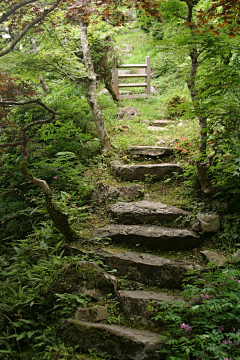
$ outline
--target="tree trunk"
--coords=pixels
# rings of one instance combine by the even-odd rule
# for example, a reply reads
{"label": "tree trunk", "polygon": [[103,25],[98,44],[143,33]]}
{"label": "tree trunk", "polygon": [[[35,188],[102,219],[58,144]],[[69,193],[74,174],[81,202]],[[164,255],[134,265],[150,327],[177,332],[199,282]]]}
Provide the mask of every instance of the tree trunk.
{"label": "tree trunk", "polygon": [[89,47],[87,36],[87,30],[88,24],[82,21],[80,22],[81,34],[81,42],[83,53],[83,59],[86,69],[88,73],[88,92],[87,96],[88,102],[92,110],[93,115],[96,126],[97,132],[101,145],[101,151],[108,151],[111,147],[110,139],[106,129],[104,123],[100,107],[98,103],[97,97],[96,86],[97,83],[92,60],[90,52]]}
{"label": "tree trunk", "polygon": [[47,210],[50,217],[53,222],[54,226],[63,234],[67,242],[73,241],[80,240],[80,238],[71,228],[68,222],[68,217],[60,211],[54,203],[53,198],[53,194],[46,181],[37,178],[32,175],[27,168],[28,162],[26,158],[20,162],[19,168],[22,173],[26,179],[36,185],[41,187],[45,195],[46,205]]}
{"label": "tree trunk", "polygon": [[[49,94],[49,89],[46,84],[42,75],[40,75],[40,82],[45,94],[45,96]],[[32,36],[31,39],[30,38],[34,51],[35,54],[38,54],[38,51],[34,36]]]}
{"label": "tree trunk", "polygon": [[[198,115],[199,127],[200,125],[199,152],[200,159],[197,163],[197,169],[201,186],[202,192],[209,195],[214,192],[208,176],[208,170],[209,166],[206,160],[207,138],[207,119],[200,115]],[[198,102],[197,104],[196,99],[196,92],[195,81],[199,64],[198,59],[199,54],[196,48],[195,48],[190,52],[191,64],[190,76],[187,83],[188,87],[193,103],[194,109],[199,110]]]}
{"label": "tree trunk", "polygon": [[113,101],[117,102],[121,101],[120,100],[114,89],[111,79],[104,79],[105,86],[109,93],[111,94]]}

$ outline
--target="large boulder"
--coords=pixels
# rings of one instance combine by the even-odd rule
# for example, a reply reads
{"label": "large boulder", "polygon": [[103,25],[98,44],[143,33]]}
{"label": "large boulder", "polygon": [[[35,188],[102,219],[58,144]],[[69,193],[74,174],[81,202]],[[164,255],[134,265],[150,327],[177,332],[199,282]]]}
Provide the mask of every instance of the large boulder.
{"label": "large boulder", "polygon": [[56,293],[59,294],[67,293],[74,294],[81,293],[92,298],[96,300],[100,300],[101,298],[106,296],[110,293],[115,294],[117,287],[117,279],[112,275],[108,274],[104,271],[96,264],[92,262],[84,261],[80,261],[72,264],[68,264],[61,269],[59,271],[57,275],[53,280],[51,285],[49,287],[49,293],[53,298]]}

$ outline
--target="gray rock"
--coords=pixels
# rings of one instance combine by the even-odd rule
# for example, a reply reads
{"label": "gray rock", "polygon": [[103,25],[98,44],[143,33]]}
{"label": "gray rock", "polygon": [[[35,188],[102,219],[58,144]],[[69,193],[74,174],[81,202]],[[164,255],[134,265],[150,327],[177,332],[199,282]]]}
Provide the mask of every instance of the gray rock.
{"label": "gray rock", "polygon": [[180,217],[184,217],[190,215],[190,213],[176,207],[168,205],[158,202],[152,202],[143,200],[143,201],[125,203],[123,202],[119,202],[109,206],[109,211],[113,218],[116,219],[119,223],[128,224],[163,224],[170,223],[174,221]]}
{"label": "gray rock", "polygon": [[105,88],[101,90],[98,92],[98,95],[108,95],[109,93],[107,89]]}
{"label": "gray rock", "polygon": [[225,266],[227,261],[226,257],[223,255],[213,251],[207,250],[203,251],[200,251],[202,257],[207,263],[212,262],[216,265],[220,267]]}
{"label": "gray rock", "polygon": [[[177,301],[184,301],[182,297],[176,297],[168,294],[164,292],[144,291],[129,291],[121,290],[117,292],[117,298],[120,304],[120,308],[126,318],[142,325],[147,326],[151,325],[153,322],[152,317],[157,314],[153,309],[157,310],[161,302],[166,301],[176,302]],[[164,323],[161,321],[154,321],[154,325],[161,325]]]}
{"label": "gray rock", "polygon": [[123,253],[118,252],[112,253],[107,251],[95,249],[97,254],[108,266],[110,270],[117,269],[117,274],[120,276],[124,276],[128,279],[152,286],[159,286],[163,288],[170,288],[174,289],[181,288],[183,278],[185,278],[188,271],[198,270],[202,269],[199,265],[188,261],[184,261],[176,260],[160,257],[146,253],[130,252],[130,251]]}
{"label": "gray rock", "polygon": [[150,126],[159,127],[166,126],[172,124],[176,123],[175,122],[171,120],[163,119],[161,120],[155,120],[150,123]]}
{"label": "gray rock", "polygon": [[92,201],[93,201],[99,204],[112,201],[115,200],[115,201],[119,199],[126,201],[132,201],[138,199],[143,198],[144,194],[144,186],[142,185],[136,184],[128,186],[116,187],[109,186],[104,184],[101,184],[95,188],[93,192],[91,197]]}
{"label": "gray rock", "polygon": [[181,167],[176,164],[167,164],[169,163],[161,164],[139,165],[121,165],[115,162],[111,164],[112,171],[114,172],[115,176],[119,177],[124,180],[128,181],[132,181],[136,180],[145,181],[149,177],[155,180],[161,180],[168,176],[172,176],[174,172],[181,172]]}
{"label": "gray rock", "polygon": [[106,296],[110,293],[115,294],[117,287],[117,280],[115,276],[109,274],[104,271],[96,264],[92,262],[83,261],[79,261],[65,266],[59,270],[58,274],[53,280],[49,287],[50,291],[50,295],[54,298],[56,293],[60,294],[67,293],[74,294],[81,293],[92,298],[96,300],[100,300],[101,298]]}
{"label": "gray rock", "polygon": [[85,308],[81,307],[78,307],[76,310],[75,316],[75,320],[81,320],[97,322],[102,321],[107,319],[109,314],[108,315],[108,310],[106,307],[102,306],[96,306],[92,307]]}
{"label": "gray rock", "polygon": [[164,344],[159,339],[159,334],[153,333],[147,331],[124,327],[125,326],[116,325],[93,323],[68,319],[63,330],[61,337],[66,346],[71,346],[72,348],[78,344],[81,352],[87,352],[90,347],[96,349],[99,354],[106,353],[115,359],[134,360],[158,360],[165,359],[166,355],[160,351],[164,348]]}
{"label": "gray rock", "polygon": [[176,251],[181,250],[192,249],[200,245],[202,241],[197,234],[192,231],[183,229],[176,229],[159,226],[131,225],[110,225],[103,228],[99,228],[93,231],[93,236],[104,240],[109,238],[115,243],[120,244],[124,243],[133,246],[140,245],[152,250],[171,251]]}
{"label": "gray rock", "polygon": [[133,147],[129,147],[128,149],[128,152],[132,155],[144,156],[151,157],[158,157],[171,155],[173,153],[173,149],[169,147],[165,147],[147,146],[137,146]]}
{"label": "gray rock", "polygon": [[198,214],[192,226],[192,228],[194,231],[206,233],[213,233],[217,232],[220,228],[220,219],[219,215],[215,214]]}
{"label": "gray rock", "polygon": [[160,91],[156,90],[157,89],[153,86],[150,87],[150,92],[154,94],[158,94],[159,92]]}
{"label": "gray rock", "polygon": [[140,114],[137,108],[133,107],[124,107],[126,108],[121,108],[117,115],[117,119],[120,119],[125,118],[129,120],[131,120],[133,117],[140,116]]}

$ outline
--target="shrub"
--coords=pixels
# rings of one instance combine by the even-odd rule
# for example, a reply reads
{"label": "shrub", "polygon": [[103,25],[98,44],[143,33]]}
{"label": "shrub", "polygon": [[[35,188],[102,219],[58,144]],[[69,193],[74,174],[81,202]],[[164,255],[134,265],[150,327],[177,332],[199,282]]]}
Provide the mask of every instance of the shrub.
{"label": "shrub", "polygon": [[240,273],[239,268],[235,265],[223,270],[209,267],[209,269],[203,273],[199,272],[191,277],[187,284],[185,284],[183,294],[185,298],[190,303],[174,303],[166,302],[162,303],[155,320],[162,319],[166,325],[165,335],[167,359],[204,359],[208,360],[212,359],[227,360],[225,359],[239,360],[240,334],[239,329],[240,307],[239,303],[240,287]]}

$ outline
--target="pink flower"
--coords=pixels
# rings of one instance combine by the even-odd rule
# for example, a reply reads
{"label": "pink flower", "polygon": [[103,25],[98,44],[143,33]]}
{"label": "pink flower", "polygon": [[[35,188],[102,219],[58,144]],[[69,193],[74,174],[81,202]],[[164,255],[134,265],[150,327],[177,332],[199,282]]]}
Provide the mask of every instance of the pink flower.
{"label": "pink flower", "polygon": [[186,136],[184,137],[182,137],[181,140],[182,141],[186,140]]}
{"label": "pink flower", "polygon": [[183,148],[182,152],[185,153],[189,152],[188,151],[187,149]]}
{"label": "pink flower", "polygon": [[190,334],[191,334],[192,329],[190,328],[192,327],[186,324],[184,322],[181,326],[182,329],[186,331]]}
{"label": "pink flower", "polygon": [[54,177],[53,178],[53,179],[57,179],[57,176],[56,176]]}

